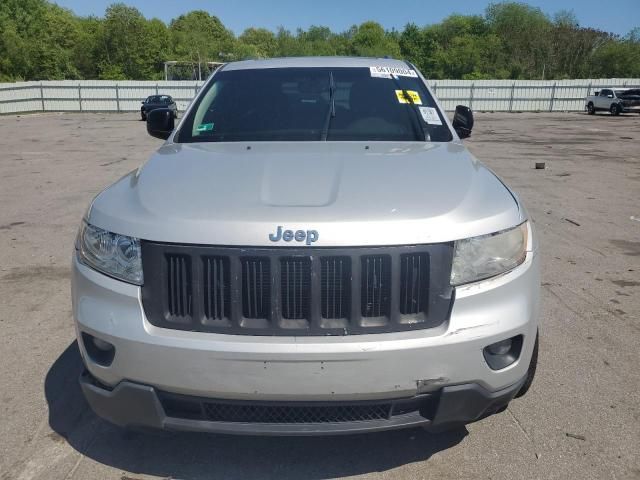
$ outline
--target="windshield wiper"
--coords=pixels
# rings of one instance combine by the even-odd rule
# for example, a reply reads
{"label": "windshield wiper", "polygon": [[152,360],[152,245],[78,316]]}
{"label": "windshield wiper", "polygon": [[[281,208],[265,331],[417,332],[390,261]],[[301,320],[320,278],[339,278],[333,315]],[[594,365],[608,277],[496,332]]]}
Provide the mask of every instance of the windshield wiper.
{"label": "windshield wiper", "polygon": [[333,75],[331,71],[329,74],[329,87],[330,91],[329,106],[329,110],[327,113],[321,137],[321,141],[326,141],[328,136],[331,120],[336,115],[335,104],[335,89],[336,91]]}
{"label": "windshield wiper", "polygon": [[411,105],[412,109],[415,113],[416,119],[421,129],[423,134],[423,138],[425,142],[430,141],[430,134],[427,127],[425,122],[422,121],[422,116],[419,111],[417,106],[414,102],[412,97],[408,93],[406,89],[402,88],[397,78],[391,73],[391,77],[397,89],[401,91],[403,96]]}

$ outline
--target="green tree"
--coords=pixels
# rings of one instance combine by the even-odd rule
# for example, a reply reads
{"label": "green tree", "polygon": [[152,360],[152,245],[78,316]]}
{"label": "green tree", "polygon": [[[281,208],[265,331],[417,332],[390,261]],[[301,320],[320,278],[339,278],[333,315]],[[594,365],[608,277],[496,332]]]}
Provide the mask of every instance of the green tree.
{"label": "green tree", "polygon": [[54,79],[77,78],[78,72],[74,64],[73,49],[78,41],[78,21],[72,12],[42,0],[3,0],[0,5],[0,76],[6,78],[39,79]]}
{"label": "green tree", "polygon": [[146,19],[137,9],[118,2],[107,8],[104,17],[80,17],[48,0],[0,0],[0,81],[50,79],[100,78],[109,79],[153,79],[162,77],[164,60],[191,61],[195,71],[207,62],[279,56],[346,55],[404,58],[414,63],[430,78],[517,78],[640,77],[640,27],[623,37],[581,26],[571,11],[560,11],[551,16],[532,6],[516,1],[505,1],[488,5],[484,15],[451,15],[438,23],[429,25],[407,24],[402,31],[387,30],[372,20],[337,33],[325,26],[313,26],[293,31],[281,28],[274,32],[260,27],[247,28],[237,39],[215,15],[199,10],[179,16],[167,25],[159,19]]}
{"label": "green tree", "polygon": [[226,29],[219,19],[205,11],[198,10],[190,12],[171,21],[169,28],[175,60],[190,61],[197,65],[213,61],[219,61],[226,58],[229,54],[233,54],[235,39],[233,33]]}
{"label": "green tree", "polygon": [[245,45],[255,47],[252,50],[256,52],[256,56],[263,58],[273,57],[277,54],[278,44],[274,33],[264,28],[255,28],[251,27],[246,29],[237,40]]}
{"label": "green tree", "polygon": [[379,24],[372,21],[367,21],[358,26],[353,35],[352,42],[352,50],[353,54],[360,56],[380,57],[387,56],[398,58],[400,55],[400,49],[398,41],[391,35]]}
{"label": "green tree", "polygon": [[545,78],[547,66],[550,62],[552,21],[538,8],[515,2],[504,2],[489,5],[486,10],[486,19],[490,28],[502,41],[511,78]]}
{"label": "green tree", "polygon": [[106,79],[118,79],[122,78],[139,79],[145,79],[152,78],[159,68],[158,62],[160,61],[157,42],[152,38],[158,33],[157,22],[152,21],[151,27],[139,10],[121,3],[116,3],[107,8],[104,21],[97,30],[97,49],[99,76]]}

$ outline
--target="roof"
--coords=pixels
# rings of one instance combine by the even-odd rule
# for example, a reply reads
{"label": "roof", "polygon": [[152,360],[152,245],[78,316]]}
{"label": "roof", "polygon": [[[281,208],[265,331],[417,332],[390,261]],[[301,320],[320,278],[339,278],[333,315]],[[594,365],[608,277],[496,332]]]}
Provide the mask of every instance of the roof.
{"label": "roof", "polygon": [[384,58],[362,57],[325,57],[318,56],[314,57],[294,57],[265,59],[247,60],[227,63],[224,67],[224,71],[249,69],[302,67],[368,67],[373,66],[392,67],[407,68],[407,63],[402,60]]}

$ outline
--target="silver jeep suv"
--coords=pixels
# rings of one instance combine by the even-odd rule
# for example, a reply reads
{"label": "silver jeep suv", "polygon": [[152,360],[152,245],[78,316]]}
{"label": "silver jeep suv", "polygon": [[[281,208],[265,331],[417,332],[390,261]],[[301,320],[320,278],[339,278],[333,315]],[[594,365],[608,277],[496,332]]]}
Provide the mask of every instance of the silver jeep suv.
{"label": "silver jeep suv", "polygon": [[471,134],[473,119],[470,109],[459,106],[451,124],[421,74],[411,64],[397,60],[366,58],[296,58],[232,62],[219,69],[206,83],[176,126],[170,109],[149,111],[147,131],[166,141],[147,163],[104,190],[94,199],[82,221],[73,256],[72,295],[78,341],[86,369],[79,382],[95,413],[119,426],[234,433],[303,435],[348,433],[419,426],[434,430],[456,427],[500,411],[530,386],[536,366],[539,269],[536,239],[527,212],[513,192],[467,151],[460,139]]}

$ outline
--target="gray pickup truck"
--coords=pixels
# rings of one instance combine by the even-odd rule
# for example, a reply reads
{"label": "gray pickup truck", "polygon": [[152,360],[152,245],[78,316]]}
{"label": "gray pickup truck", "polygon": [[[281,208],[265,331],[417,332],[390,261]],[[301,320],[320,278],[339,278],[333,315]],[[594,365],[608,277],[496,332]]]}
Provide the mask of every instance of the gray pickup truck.
{"label": "gray pickup truck", "polygon": [[531,386],[537,363],[538,340],[539,256],[532,221],[516,194],[467,151],[460,138],[470,136],[474,117],[468,108],[458,107],[451,123],[421,74],[408,62],[376,58],[294,58],[227,63],[211,76],[176,126],[172,110],[159,108],[148,113],[148,133],[166,140],[150,160],[98,194],[82,219],[73,257],[72,296],[77,337],[86,371],[79,379],[86,398],[96,413],[119,426],[252,434],[303,435],[348,433],[421,426],[434,431],[457,427],[501,411]]}

